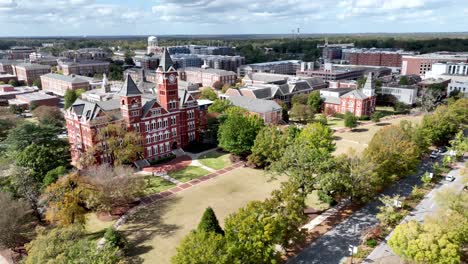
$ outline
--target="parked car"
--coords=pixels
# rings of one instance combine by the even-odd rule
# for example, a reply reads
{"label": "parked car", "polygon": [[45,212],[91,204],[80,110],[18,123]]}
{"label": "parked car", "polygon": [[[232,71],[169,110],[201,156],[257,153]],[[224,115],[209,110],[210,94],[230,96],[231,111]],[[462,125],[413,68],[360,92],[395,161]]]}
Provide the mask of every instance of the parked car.
{"label": "parked car", "polygon": [[437,151],[432,151],[430,155],[430,158],[434,159],[438,158],[439,154]]}
{"label": "parked car", "polygon": [[447,175],[445,178],[446,181],[453,182],[455,179],[456,178],[452,175]]}

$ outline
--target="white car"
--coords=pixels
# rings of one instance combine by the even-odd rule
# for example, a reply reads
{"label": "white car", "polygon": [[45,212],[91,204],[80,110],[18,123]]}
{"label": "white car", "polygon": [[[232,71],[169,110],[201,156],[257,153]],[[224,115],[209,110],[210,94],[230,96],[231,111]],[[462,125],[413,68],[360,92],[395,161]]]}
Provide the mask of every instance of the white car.
{"label": "white car", "polygon": [[446,181],[453,182],[455,179],[455,177],[451,175],[447,175],[445,178]]}

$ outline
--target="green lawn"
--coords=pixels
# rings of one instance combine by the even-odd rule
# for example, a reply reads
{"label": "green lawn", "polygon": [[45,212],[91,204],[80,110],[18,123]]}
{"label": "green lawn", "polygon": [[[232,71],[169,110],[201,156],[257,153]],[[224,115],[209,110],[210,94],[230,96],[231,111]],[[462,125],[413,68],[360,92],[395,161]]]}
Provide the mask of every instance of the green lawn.
{"label": "green lawn", "polygon": [[317,191],[314,190],[311,194],[308,195],[305,202],[307,207],[313,208],[319,210],[324,210],[329,208],[330,206],[326,203],[323,202],[319,200],[318,196]]}
{"label": "green lawn", "polygon": [[113,225],[115,221],[114,220],[108,221],[104,221],[99,219],[95,213],[88,213],[86,216],[86,223],[85,227],[87,232],[91,234],[96,233],[104,232],[105,229]]}
{"label": "green lawn", "polygon": [[170,197],[152,204],[146,208],[143,208],[129,218],[122,230],[130,242],[129,255],[135,257],[141,257],[144,263],[169,264],[171,257],[175,254],[176,248],[185,235],[196,228],[205,209],[209,206],[214,210],[221,226],[224,226],[224,219],[230,214],[235,212],[252,200],[263,200],[270,196],[271,191],[277,189],[284,177],[271,182],[269,175],[265,175],[265,171],[246,168],[238,168],[223,175],[202,183]]}
{"label": "green lawn", "polygon": [[327,119],[327,123],[330,128],[341,128],[345,127],[344,123],[344,119],[339,118],[335,117],[328,117]]}
{"label": "green lawn", "polygon": [[186,182],[199,177],[209,174],[209,171],[206,170],[202,168],[194,166],[189,166],[185,168],[184,169],[172,172],[169,173],[169,176],[178,180],[181,182]]}
{"label": "green lawn", "polygon": [[203,165],[211,168],[217,170],[222,169],[230,165],[229,154],[220,152],[218,151],[212,151],[199,157],[199,162]]}
{"label": "green lawn", "polygon": [[144,190],[145,195],[149,195],[155,193],[161,192],[176,186],[176,185],[159,177],[155,176],[146,176],[145,179],[147,185],[145,191]]}

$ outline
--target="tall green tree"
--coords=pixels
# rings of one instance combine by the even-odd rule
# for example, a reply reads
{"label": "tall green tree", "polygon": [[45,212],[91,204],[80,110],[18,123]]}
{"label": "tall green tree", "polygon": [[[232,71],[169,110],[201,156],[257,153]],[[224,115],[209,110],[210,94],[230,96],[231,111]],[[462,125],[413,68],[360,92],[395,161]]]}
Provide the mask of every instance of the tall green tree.
{"label": "tall green tree", "polygon": [[228,100],[224,100],[216,99],[213,103],[213,104],[208,107],[208,112],[211,113],[218,113],[222,114],[226,109],[232,106],[231,102]]}
{"label": "tall green tree", "polygon": [[23,200],[16,200],[9,193],[0,192],[0,211],[2,212],[0,215],[0,249],[13,248],[27,242],[33,236],[33,228],[31,211],[27,202]]}
{"label": "tall green tree", "polygon": [[234,263],[230,261],[227,253],[226,242],[225,238],[221,235],[214,232],[209,232],[191,231],[180,243],[176,250],[176,254],[172,257],[171,262],[174,264],[223,264]]}
{"label": "tall green tree", "polygon": [[312,111],[311,107],[305,104],[302,104],[296,103],[294,104],[293,104],[291,109],[289,113],[289,117],[299,122],[304,123],[313,121],[315,112]]}
{"label": "tall green tree", "polygon": [[266,126],[261,129],[256,137],[255,142],[252,148],[252,154],[248,158],[249,162],[256,165],[258,167],[265,167],[276,161],[280,159],[283,153],[287,143],[289,135],[280,131],[279,127],[273,126]]}
{"label": "tall green tree", "polygon": [[333,132],[330,128],[319,123],[313,123],[306,126],[298,135],[292,144],[287,147],[282,157],[278,161],[273,163],[271,167],[271,171],[280,174],[286,174],[302,191],[306,195],[316,188],[316,184],[319,176],[324,172],[329,170],[333,167],[333,162],[331,153],[335,150],[335,145],[333,142]]}
{"label": "tall green tree", "polygon": [[264,127],[263,120],[254,115],[250,115],[245,111],[235,107],[231,107],[222,120],[218,132],[218,139],[220,147],[236,155],[246,155],[250,154],[253,145],[256,137],[261,128]]}
{"label": "tall green tree", "polygon": [[213,232],[224,236],[224,232],[220,225],[216,216],[215,213],[211,207],[207,207],[205,211],[197,228],[197,232]]}
{"label": "tall green tree", "polygon": [[49,125],[59,127],[63,127],[65,122],[64,116],[58,107],[44,106],[40,106],[33,110],[32,115],[37,118],[40,123],[44,125]]}
{"label": "tall green tree", "polygon": [[73,90],[75,89],[68,89],[70,90],[66,90],[64,97],[64,108],[67,109],[81,96],[81,94],[85,92],[85,90],[81,89]]}
{"label": "tall green tree", "polygon": [[344,121],[345,127],[353,129],[354,128],[357,126],[357,118],[350,112],[346,112],[344,116]]}
{"label": "tall green tree", "polygon": [[379,164],[376,170],[385,183],[391,183],[394,179],[403,177],[414,171],[418,163],[418,159],[420,155],[420,151],[418,147],[399,125],[393,125],[379,130],[373,137],[365,151],[364,154],[367,159],[375,164]]}
{"label": "tall green tree", "polygon": [[320,92],[318,90],[310,93],[308,97],[307,103],[311,109],[314,113],[318,113],[320,110],[322,104],[322,100],[320,96]]}
{"label": "tall green tree", "polygon": [[206,99],[214,101],[218,99],[218,95],[217,94],[212,88],[208,87],[206,87],[199,89],[201,90],[200,99]]}

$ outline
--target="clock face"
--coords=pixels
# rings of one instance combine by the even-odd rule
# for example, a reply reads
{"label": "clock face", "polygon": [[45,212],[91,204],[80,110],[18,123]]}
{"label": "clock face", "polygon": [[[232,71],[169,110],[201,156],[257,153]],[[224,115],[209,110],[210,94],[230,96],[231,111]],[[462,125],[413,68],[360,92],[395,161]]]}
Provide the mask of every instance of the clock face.
{"label": "clock face", "polygon": [[170,74],[172,75],[169,75],[169,81],[172,85],[174,82],[175,84],[176,78],[174,74]]}

